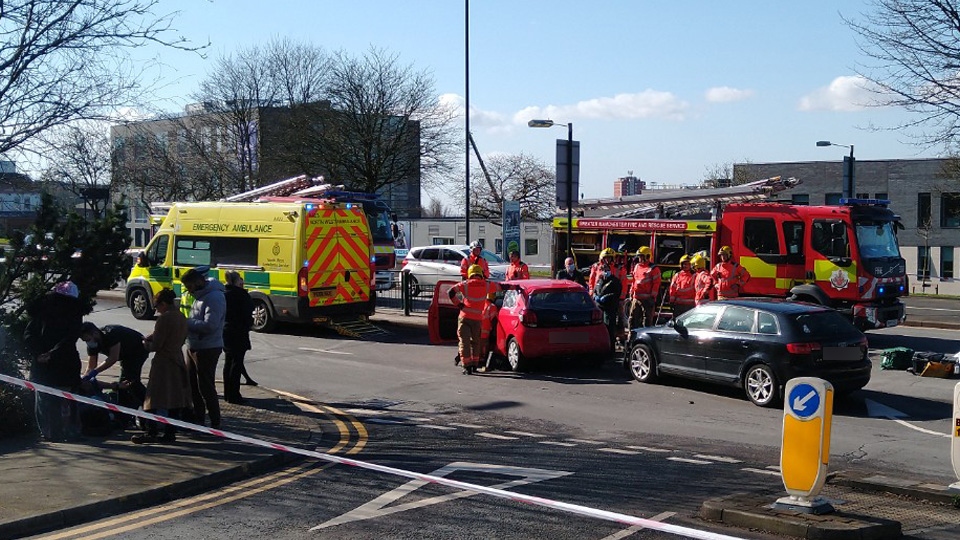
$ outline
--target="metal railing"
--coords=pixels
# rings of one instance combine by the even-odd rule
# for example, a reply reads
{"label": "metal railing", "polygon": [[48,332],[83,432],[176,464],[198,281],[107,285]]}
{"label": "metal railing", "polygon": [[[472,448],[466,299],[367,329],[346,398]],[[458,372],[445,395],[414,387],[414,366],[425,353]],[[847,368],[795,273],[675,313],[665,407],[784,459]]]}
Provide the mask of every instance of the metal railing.
{"label": "metal railing", "polygon": [[377,290],[377,309],[403,310],[404,315],[409,315],[414,312],[424,313],[428,311],[434,292],[434,286],[420,283],[413,284],[407,273],[395,269],[390,289]]}

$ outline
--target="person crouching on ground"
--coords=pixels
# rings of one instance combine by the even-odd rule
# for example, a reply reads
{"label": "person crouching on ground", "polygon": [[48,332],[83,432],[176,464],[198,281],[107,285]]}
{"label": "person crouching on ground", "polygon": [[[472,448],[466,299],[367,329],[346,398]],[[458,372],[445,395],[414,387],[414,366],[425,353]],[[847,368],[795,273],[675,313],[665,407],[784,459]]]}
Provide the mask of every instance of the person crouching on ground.
{"label": "person crouching on ground", "polygon": [[[143,339],[143,344],[146,349],[155,353],[151,362],[143,409],[157,415],[180,419],[183,412],[192,409],[192,394],[187,367],[183,353],[183,346],[188,333],[186,319],[175,306],[175,293],[170,289],[163,289],[155,295],[154,306],[159,315],[156,321],[153,333]],[[146,425],[146,433],[134,435],[130,440],[137,444],[175,441],[176,427],[170,424],[164,424],[164,434],[158,437],[158,422],[148,421]]]}

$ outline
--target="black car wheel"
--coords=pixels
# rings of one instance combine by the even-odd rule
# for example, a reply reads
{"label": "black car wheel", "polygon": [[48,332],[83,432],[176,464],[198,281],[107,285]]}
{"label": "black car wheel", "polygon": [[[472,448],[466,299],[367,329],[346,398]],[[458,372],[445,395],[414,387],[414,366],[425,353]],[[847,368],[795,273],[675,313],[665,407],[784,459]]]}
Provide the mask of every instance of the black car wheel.
{"label": "black car wheel", "polygon": [[776,406],[779,402],[779,384],[776,377],[770,367],[764,364],[755,364],[749,368],[744,376],[743,386],[748,398],[755,404],[761,407],[771,407]]}
{"label": "black car wheel", "polygon": [[141,288],[136,288],[131,292],[129,300],[129,306],[134,317],[139,320],[145,320],[150,319],[154,316],[155,312],[150,299],[145,290]]}
{"label": "black car wheel", "polygon": [[422,292],[420,287],[417,279],[411,274],[407,272],[407,285],[409,296],[414,297],[418,296]]}
{"label": "black car wheel", "polygon": [[519,344],[513,336],[508,340],[507,347],[507,360],[511,370],[517,372],[524,371],[527,366],[527,361],[520,349]]}
{"label": "black car wheel", "polygon": [[276,322],[270,307],[266,301],[262,299],[254,299],[253,304],[253,323],[251,329],[257,332],[269,332],[275,328]]}
{"label": "black car wheel", "polygon": [[652,383],[657,379],[656,364],[655,354],[650,347],[644,344],[636,344],[630,351],[628,362],[629,371],[634,379],[639,382]]}

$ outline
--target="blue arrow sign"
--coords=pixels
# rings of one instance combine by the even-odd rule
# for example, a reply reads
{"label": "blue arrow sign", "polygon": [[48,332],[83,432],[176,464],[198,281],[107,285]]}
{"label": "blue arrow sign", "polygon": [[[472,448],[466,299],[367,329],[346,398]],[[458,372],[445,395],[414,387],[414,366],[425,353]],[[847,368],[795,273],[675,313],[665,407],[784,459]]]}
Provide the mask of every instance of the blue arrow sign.
{"label": "blue arrow sign", "polygon": [[790,409],[798,418],[805,419],[811,417],[820,409],[821,397],[816,388],[809,384],[803,383],[793,387],[790,392],[788,398],[788,405]]}

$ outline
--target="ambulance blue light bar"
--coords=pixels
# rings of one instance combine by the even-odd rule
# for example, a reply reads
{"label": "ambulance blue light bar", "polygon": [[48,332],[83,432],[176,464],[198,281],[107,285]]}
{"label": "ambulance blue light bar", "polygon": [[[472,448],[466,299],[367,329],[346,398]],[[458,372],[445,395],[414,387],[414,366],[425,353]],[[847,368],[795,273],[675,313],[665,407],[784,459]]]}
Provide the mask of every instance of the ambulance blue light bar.
{"label": "ambulance blue light bar", "polygon": [[883,206],[885,207],[890,205],[890,200],[884,199],[871,199],[849,198],[840,198],[840,205],[853,206]]}

